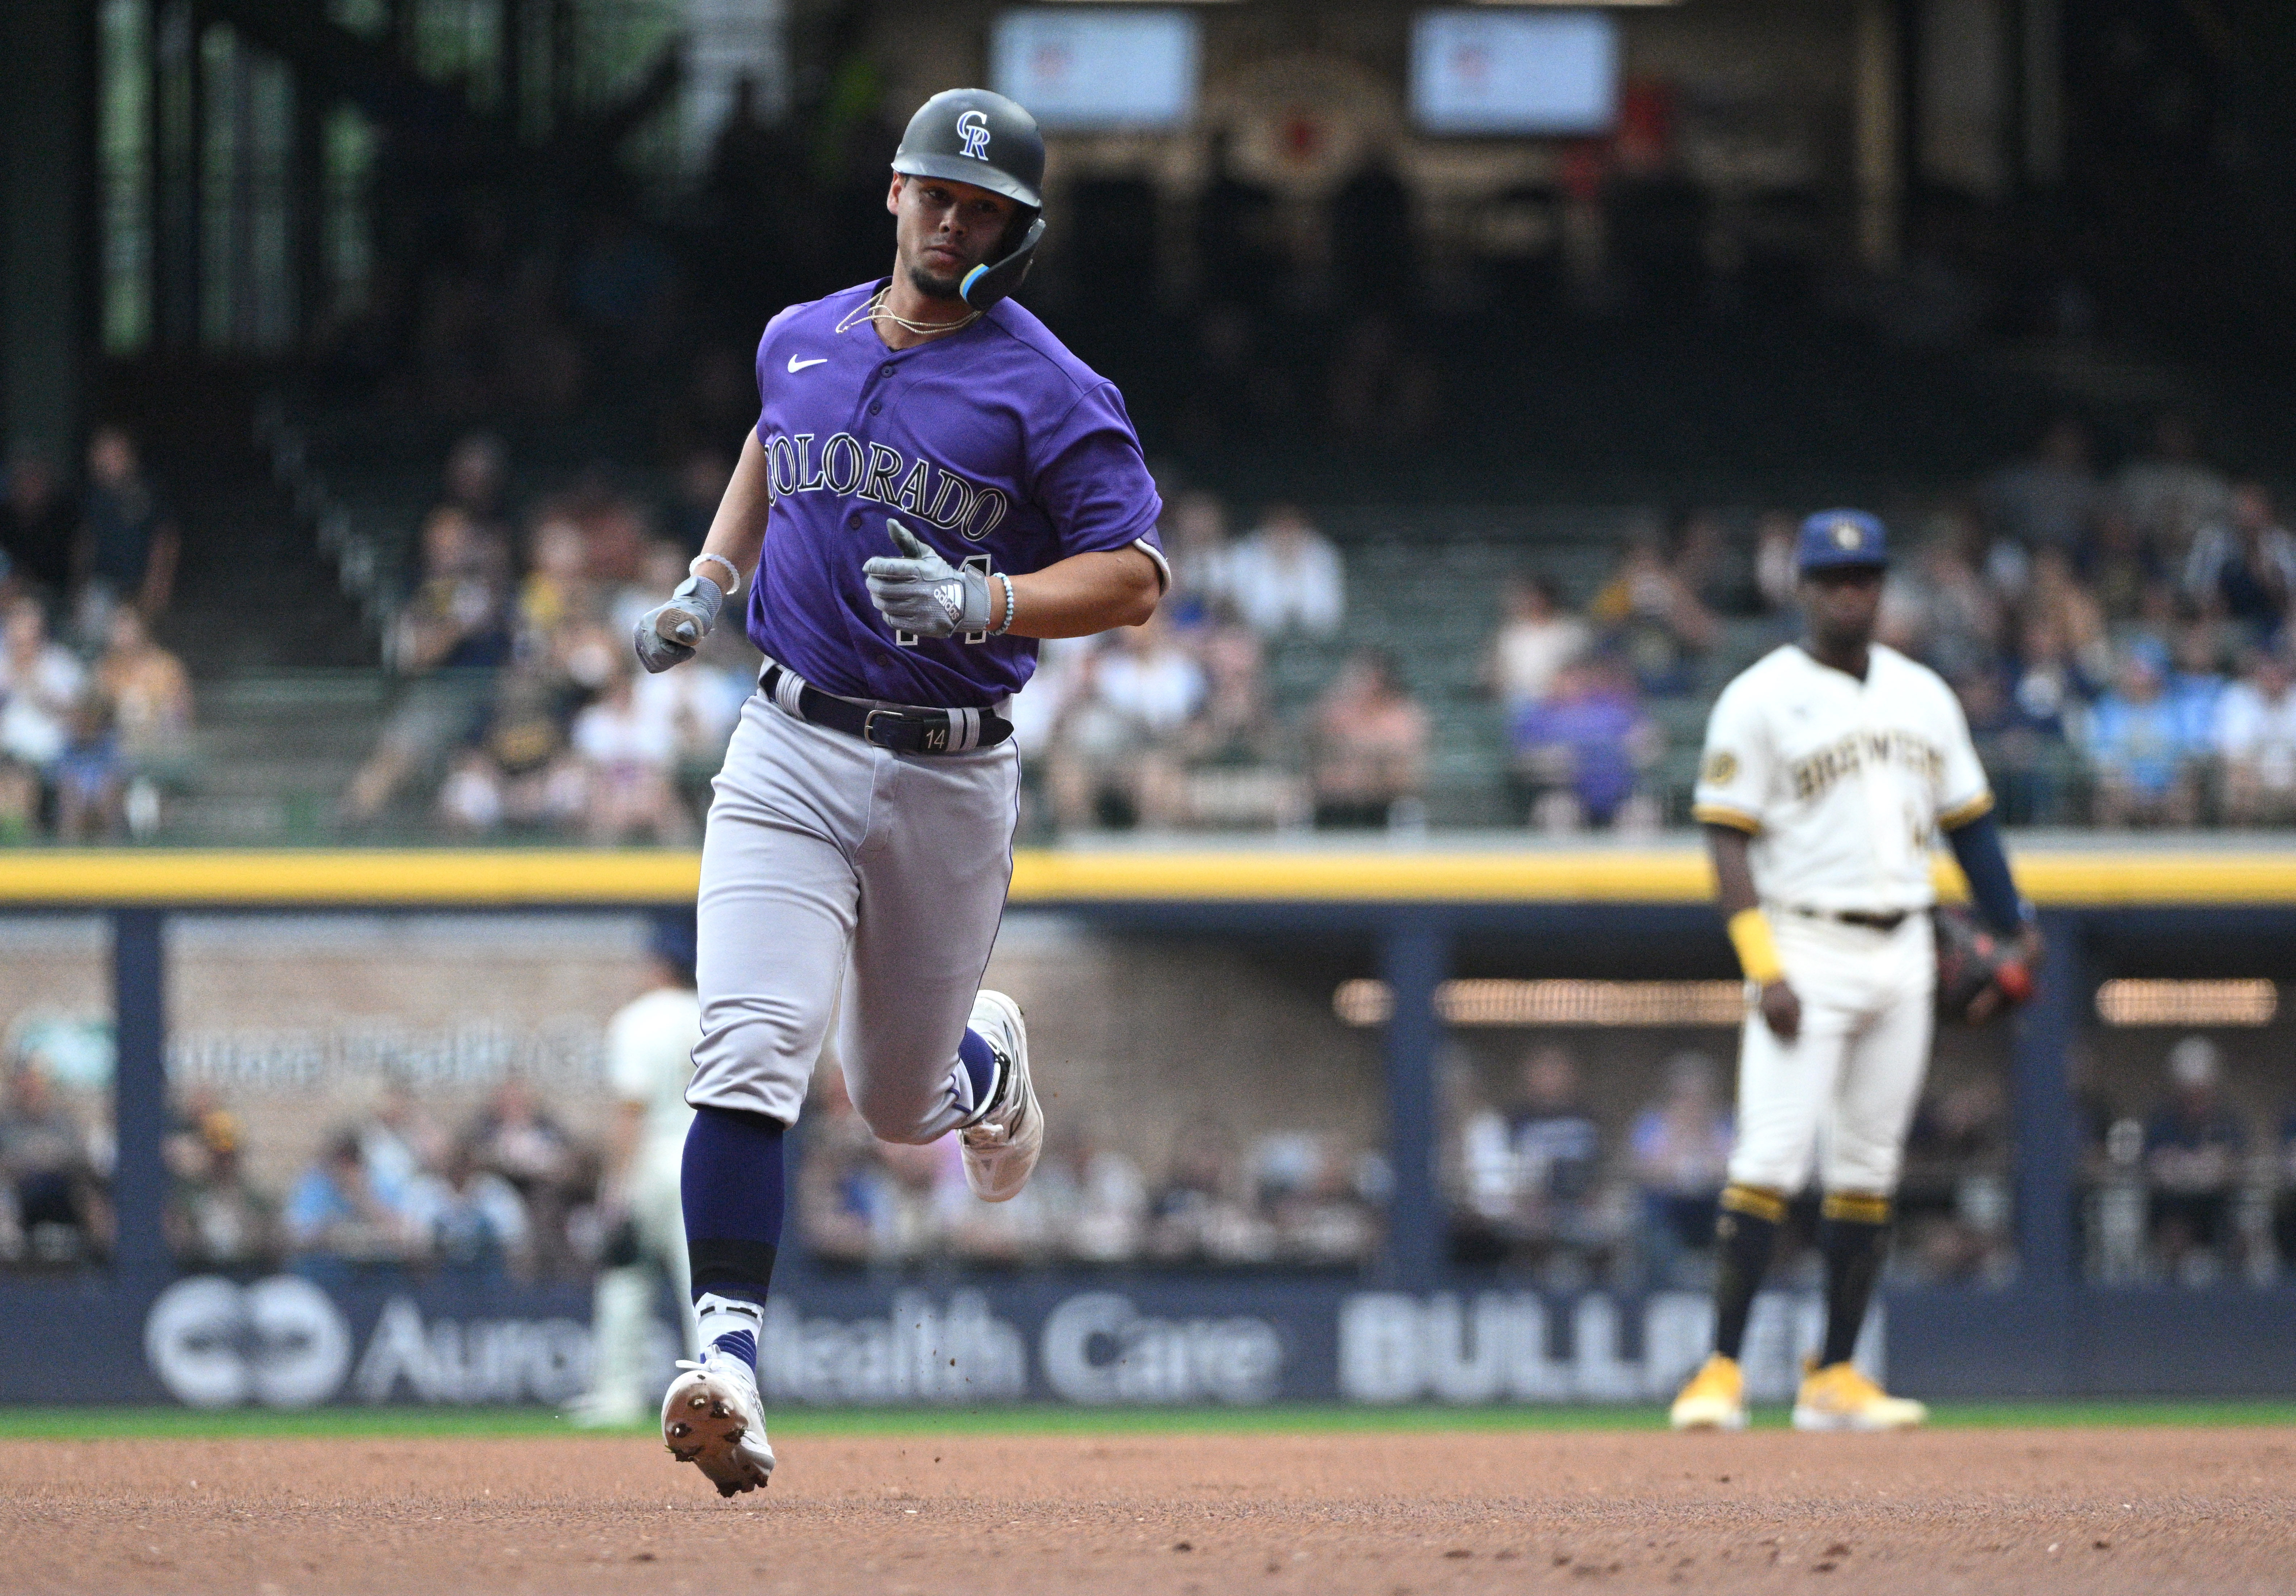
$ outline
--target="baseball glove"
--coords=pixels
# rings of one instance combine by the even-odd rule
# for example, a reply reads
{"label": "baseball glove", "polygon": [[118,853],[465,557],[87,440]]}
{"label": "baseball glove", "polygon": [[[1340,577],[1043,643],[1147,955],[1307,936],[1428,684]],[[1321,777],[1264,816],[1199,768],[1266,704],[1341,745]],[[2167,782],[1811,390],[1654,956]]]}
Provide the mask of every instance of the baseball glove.
{"label": "baseball glove", "polygon": [[1940,907],[1932,913],[1937,954],[1936,1007],[1939,1020],[1965,1026],[1981,1026],[2028,1001],[2032,993],[2033,980],[2014,944],[2002,939],[1964,908]]}

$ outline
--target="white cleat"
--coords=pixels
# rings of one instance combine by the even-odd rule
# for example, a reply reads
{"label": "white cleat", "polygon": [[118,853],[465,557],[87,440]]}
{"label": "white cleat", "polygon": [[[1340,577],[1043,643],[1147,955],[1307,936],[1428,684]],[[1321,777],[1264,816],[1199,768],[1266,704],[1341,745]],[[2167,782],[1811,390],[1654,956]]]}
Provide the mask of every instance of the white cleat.
{"label": "white cleat", "polygon": [[979,1199],[994,1203],[1010,1199],[1022,1191],[1040,1157],[1044,1140],[1044,1118],[1030,1080],[1025,1021],[1019,1005],[1006,994],[984,988],[978,994],[968,1024],[991,1044],[999,1060],[998,1084],[989,1107],[980,1118],[959,1133],[964,1173],[970,1189]]}
{"label": "white cleat", "polygon": [[769,1485],[775,1461],[762,1418],[762,1406],[752,1370],[741,1360],[713,1349],[700,1362],[679,1360],[680,1373],[666,1393],[660,1419],[665,1446],[678,1461],[694,1463],[726,1497]]}

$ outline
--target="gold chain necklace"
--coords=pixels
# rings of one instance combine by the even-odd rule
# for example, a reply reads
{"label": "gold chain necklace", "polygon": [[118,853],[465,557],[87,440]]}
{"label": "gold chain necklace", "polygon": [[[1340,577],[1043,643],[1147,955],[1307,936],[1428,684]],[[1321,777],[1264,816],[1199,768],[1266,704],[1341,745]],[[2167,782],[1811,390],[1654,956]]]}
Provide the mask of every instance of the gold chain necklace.
{"label": "gold chain necklace", "polygon": [[889,285],[878,291],[865,305],[848,315],[834,331],[840,335],[863,322],[886,321],[913,333],[924,337],[940,336],[960,331],[980,319],[984,313],[977,308],[960,320],[951,323],[918,322],[903,317],[884,308],[884,302],[890,291]]}

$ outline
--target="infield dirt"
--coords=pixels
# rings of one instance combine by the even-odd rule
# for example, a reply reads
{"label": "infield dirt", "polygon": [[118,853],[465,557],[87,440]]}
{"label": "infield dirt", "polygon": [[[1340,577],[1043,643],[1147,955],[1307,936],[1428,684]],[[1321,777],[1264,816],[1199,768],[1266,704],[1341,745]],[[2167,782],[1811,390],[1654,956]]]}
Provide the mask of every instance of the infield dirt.
{"label": "infield dirt", "polygon": [[2296,1429],[1949,1430],[1892,1436],[1587,1433],[803,1437],[788,1441],[771,1491],[725,1502],[645,1438],[10,1442],[0,1445],[0,1588],[12,1592],[1314,1592],[1316,1596],[1524,1590],[2288,1592],[2296,1581]]}

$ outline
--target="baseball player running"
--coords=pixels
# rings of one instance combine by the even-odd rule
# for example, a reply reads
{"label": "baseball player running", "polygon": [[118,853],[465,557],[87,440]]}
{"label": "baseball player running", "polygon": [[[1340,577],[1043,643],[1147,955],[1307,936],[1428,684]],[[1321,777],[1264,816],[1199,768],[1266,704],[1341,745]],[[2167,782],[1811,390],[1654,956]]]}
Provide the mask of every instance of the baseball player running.
{"label": "baseball player running", "polygon": [[767,659],[718,777],[702,851],[696,966],[701,1008],[681,1194],[702,1355],[672,1383],[661,1410],[665,1444],[729,1494],[767,1485],[773,1464],[755,1379],[756,1346],[783,1215],[783,1145],[832,1018],[851,1101],[878,1138],[921,1144],[957,1131],[970,1188],[990,1202],[1012,1199],[1029,1178],[1045,1136],[1019,1007],[980,986],[1009,884],[1019,765],[1003,708],[1034,670],[1037,639],[1086,635],[1148,619],[1168,578],[1153,529],[1161,507],[1119,393],[1011,299],[1042,236],[1043,141],[1029,112],[999,94],[965,88],[934,95],[911,119],[891,166],[897,259],[889,277],[783,311],[767,324],[756,357],[762,409],[689,579],[637,625],[638,656],[654,672],[685,660],[747,584],[746,628]]}
{"label": "baseball player running", "polygon": [[654,1305],[665,1278],[680,1306],[682,1348],[694,1340],[679,1188],[683,1148],[693,1115],[685,1098],[700,1029],[700,1006],[694,989],[695,934],[690,917],[665,915],[656,921],[649,943],[647,988],[611,1016],[607,1027],[607,1068],[616,1103],[603,1183],[609,1225],[607,1248],[594,1286],[591,1388],[576,1405],[575,1423],[586,1427],[617,1427],[641,1422],[660,1388],[658,1363],[651,1363]]}
{"label": "baseball player running", "polygon": [[1790,1201],[1816,1169],[1824,1194],[1818,1241],[1825,1266],[1827,1314],[1823,1351],[1808,1362],[1792,1416],[1797,1428],[1881,1430],[1918,1426],[1927,1416],[1923,1404],[1890,1395],[1849,1362],[1881,1265],[1906,1129],[1927,1066],[1933,1027],[1931,848],[1942,826],[1985,917],[2033,954],[2038,943],[2005,858],[1988,784],[1956,697],[1933,671],[1872,640],[1887,560],[1883,524],[1860,511],[1814,514],[1800,528],[1798,561],[1807,636],[1758,660],[1725,688],[1711,715],[1693,810],[1708,836],[1721,911],[1755,1000],[1742,1027],[1735,1138],[1718,1224],[1715,1351],[1671,1406],[1675,1429],[1742,1428],[1747,1416],[1739,1356],[1750,1311]]}

